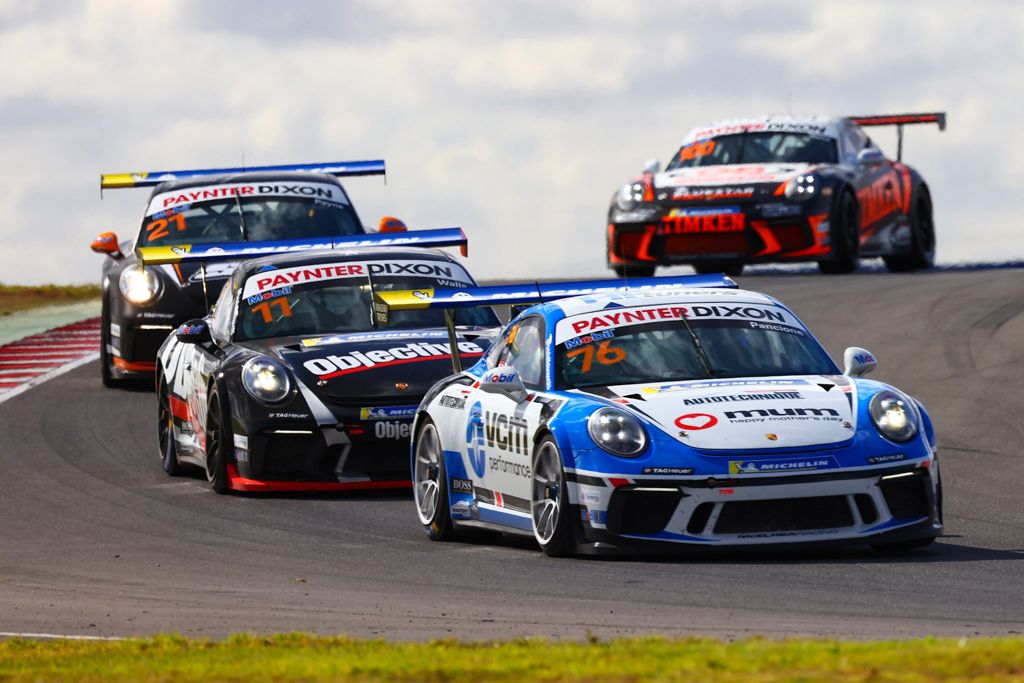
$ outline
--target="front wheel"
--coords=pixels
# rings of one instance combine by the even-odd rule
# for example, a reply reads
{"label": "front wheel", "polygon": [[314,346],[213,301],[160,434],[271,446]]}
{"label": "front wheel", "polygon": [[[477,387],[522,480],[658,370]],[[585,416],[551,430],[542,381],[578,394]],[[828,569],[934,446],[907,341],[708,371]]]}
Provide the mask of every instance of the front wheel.
{"label": "front wheel", "polygon": [[101,309],[100,361],[101,381],[103,386],[109,388],[119,388],[128,384],[124,379],[113,378],[112,357],[108,349],[111,342],[110,337],[110,306],[108,296],[105,292]]}
{"label": "front wheel", "polygon": [[219,494],[227,493],[229,489],[229,484],[227,472],[227,463],[232,447],[232,441],[229,419],[224,413],[219,389],[213,388],[210,393],[206,430],[206,468],[207,478],[213,491]]}
{"label": "front wheel", "polygon": [[739,276],[743,274],[745,263],[736,261],[706,261],[693,264],[693,268],[697,273],[702,275],[722,273],[729,276]]}
{"label": "front wheel", "polygon": [[859,207],[855,198],[850,192],[842,191],[837,199],[830,216],[830,237],[832,248],[831,258],[819,262],[819,267],[822,272],[828,274],[844,274],[854,272],[859,265],[860,225]]}
{"label": "front wheel", "polygon": [[436,427],[429,417],[424,417],[414,445],[413,475],[414,497],[419,519],[429,537],[436,541],[448,541],[454,538],[455,532],[450,513],[448,494],[448,483],[444,463],[444,459]]}
{"label": "front wheel", "polygon": [[162,374],[159,378],[158,391],[158,446],[163,469],[169,476],[178,476],[182,474],[182,468],[178,461],[173,429],[173,414],[171,410],[169,390]]}
{"label": "front wheel", "polygon": [[533,476],[531,505],[533,530],[536,540],[546,555],[553,557],[559,557],[571,554],[573,547],[573,543],[569,504],[560,453],[553,437],[547,435],[537,444],[533,459]]}
{"label": "front wheel", "polygon": [[618,278],[644,278],[653,276],[656,269],[656,265],[617,265],[612,268]]}

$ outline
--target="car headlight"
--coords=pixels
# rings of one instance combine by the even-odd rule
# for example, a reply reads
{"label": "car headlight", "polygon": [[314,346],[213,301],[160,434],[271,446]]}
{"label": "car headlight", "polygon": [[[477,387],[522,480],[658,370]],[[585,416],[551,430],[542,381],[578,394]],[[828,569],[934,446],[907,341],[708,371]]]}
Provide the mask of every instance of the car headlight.
{"label": "car headlight", "polygon": [[632,211],[643,201],[644,191],[644,185],[641,183],[632,183],[624,186],[618,193],[616,197],[616,204],[618,208],[624,211]]}
{"label": "car headlight", "polygon": [[892,391],[882,391],[873,397],[869,404],[869,412],[877,428],[881,434],[892,441],[901,442],[909,441],[918,431],[918,421],[917,414],[909,399]]}
{"label": "car headlight", "polygon": [[291,390],[289,375],[281,364],[271,359],[264,357],[255,357],[250,359],[243,365],[241,376],[243,387],[251,396],[260,401],[270,403],[278,402],[287,397]]}
{"label": "car headlight", "polygon": [[791,200],[806,200],[816,195],[820,190],[820,181],[812,174],[803,174],[795,177],[788,182],[785,188],[785,196]]}
{"label": "car headlight", "polygon": [[148,303],[156,299],[161,290],[161,280],[157,274],[149,268],[130,267],[122,271],[119,280],[119,288],[123,295],[129,302],[139,305]]}
{"label": "car headlight", "polygon": [[606,407],[598,410],[591,414],[587,424],[588,432],[596,444],[609,453],[623,457],[634,457],[644,450],[647,440],[647,436],[640,422],[630,414],[616,408]]}

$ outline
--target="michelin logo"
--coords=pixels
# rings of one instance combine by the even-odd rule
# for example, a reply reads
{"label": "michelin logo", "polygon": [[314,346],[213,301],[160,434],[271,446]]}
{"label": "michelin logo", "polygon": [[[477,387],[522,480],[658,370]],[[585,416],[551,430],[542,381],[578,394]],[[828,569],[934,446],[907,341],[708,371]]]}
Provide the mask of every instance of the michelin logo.
{"label": "michelin logo", "polygon": [[838,468],[838,462],[831,457],[776,460],[751,460],[729,461],[729,474],[752,474],[782,472],[806,471]]}
{"label": "michelin logo", "polygon": [[415,417],[416,411],[418,406],[392,406],[390,407],[364,407],[360,409],[360,419],[365,421],[368,420],[382,420],[411,418]]}

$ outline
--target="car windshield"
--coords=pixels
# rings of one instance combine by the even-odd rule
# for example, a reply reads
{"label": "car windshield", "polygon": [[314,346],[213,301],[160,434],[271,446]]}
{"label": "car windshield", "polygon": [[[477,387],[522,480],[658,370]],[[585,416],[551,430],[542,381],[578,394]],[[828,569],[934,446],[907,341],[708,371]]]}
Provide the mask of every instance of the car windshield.
{"label": "car windshield", "polygon": [[[701,379],[836,373],[838,369],[805,328],[790,316],[769,316],[735,320],[717,317],[702,320],[687,314],[686,319],[668,320],[589,331],[581,336],[567,338],[556,346],[557,378],[560,388],[573,388]],[[690,311],[697,309],[726,308],[693,306]]]}
{"label": "car windshield", "polygon": [[[371,316],[371,278],[374,291],[412,290],[440,287],[467,287],[476,284],[459,264],[437,260],[382,260],[319,264],[267,270],[252,275],[243,286],[234,337],[237,341],[299,335],[341,334],[379,329],[400,329],[445,327],[443,309],[425,309],[390,312],[388,327],[374,326]],[[455,324],[462,326],[499,327],[500,323],[490,308],[458,309]]]}
{"label": "car windshield", "polygon": [[294,239],[362,234],[363,230],[353,209],[339,186],[324,183],[271,181],[266,183],[241,183],[184,188],[158,194],[151,200],[139,234],[139,244],[143,246]]}
{"label": "car windshield", "polygon": [[693,142],[682,146],[667,166],[666,170],[716,165],[735,164],[791,163],[837,163],[837,149],[834,139],[824,136],[790,132],[747,132],[738,134],[723,135]]}

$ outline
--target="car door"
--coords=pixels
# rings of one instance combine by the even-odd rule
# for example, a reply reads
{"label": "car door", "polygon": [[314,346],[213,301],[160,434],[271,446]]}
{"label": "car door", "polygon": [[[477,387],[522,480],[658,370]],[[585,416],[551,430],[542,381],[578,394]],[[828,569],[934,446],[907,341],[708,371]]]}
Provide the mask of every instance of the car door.
{"label": "car door", "polygon": [[[503,385],[490,384],[486,375],[467,397],[465,454],[469,473],[473,476],[479,504],[493,507],[504,515],[499,521],[530,529],[530,504],[532,473],[532,437],[538,426],[538,412],[522,392],[508,391]],[[510,327],[488,353],[487,364],[490,369],[505,365],[515,367],[528,391],[540,389],[544,382],[544,320],[539,316],[531,316]]]}
{"label": "car door", "polygon": [[854,184],[860,210],[860,238],[862,250],[868,253],[876,252],[888,236],[889,232],[900,220],[905,202],[904,194],[909,191],[897,166],[891,159],[884,158],[876,163],[856,163],[857,154],[862,150],[877,147],[859,127],[850,123],[843,136],[844,162],[851,163],[854,169]]}
{"label": "car door", "polygon": [[174,379],[170,386],[172,394],[186,405],[188,419],[179,435],[179,447],[185,451],[185,455],[205,461],[205,438],[209,380],[219,363],[223,353],[221,347],[228,344],[232,331],[239,280],[235,276],[222,290],[211,315],[204,319],[205,324],[209,324],[212,341],[205,344],[177,343],[172,350],[167,369]]}

